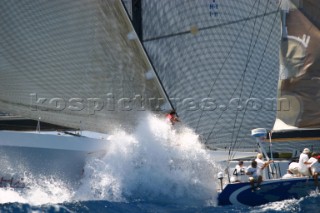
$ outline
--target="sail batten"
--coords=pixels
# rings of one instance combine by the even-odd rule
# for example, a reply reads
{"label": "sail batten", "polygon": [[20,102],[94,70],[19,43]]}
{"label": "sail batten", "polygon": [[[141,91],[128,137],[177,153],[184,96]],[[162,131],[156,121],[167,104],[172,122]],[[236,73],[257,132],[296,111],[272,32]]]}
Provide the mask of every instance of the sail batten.
{"label": "sail batten", "polygon": [[149,110],[157,112],[164,109],[160,108],[165,105],[170,109],[170,105],[156,75],[152,78],[147,78],[145,73],[155,73],[132,26],[121,1],[84,0],[78,1],[34,1],[28,0],[23,2],[19,1],[3,1],[0,6],[0,45],[2,50],[0,54],[0,88],[2,92],[0,96],[0,110],[6,112],[50,123],[78,129],[83,129],[101,132],[107,132],[116,128],[132,129],[142,114]]}
{"label": "sail batten", "polygon": [[[211,26],[206,26],[201,28],[197,28],[197,31],[206,30],[223,27],[229,26],[227,25],[239,24],[242,22],[246,22],[252,20],[254,20],[258,18],[265,18],[265,17],[270,15],[274,15],[278,13],[278,11],[272,11],[270,12],[250,17],[248,17],[238,20],[236,20]],[[144,39],[143,38],[143,42],[147,42],[155,40],[163,39],[178,36],[192,33],[192,28],[189,29],[191,30],[188,30],[171,34],[158,36],[159,37],[152,37]]]}

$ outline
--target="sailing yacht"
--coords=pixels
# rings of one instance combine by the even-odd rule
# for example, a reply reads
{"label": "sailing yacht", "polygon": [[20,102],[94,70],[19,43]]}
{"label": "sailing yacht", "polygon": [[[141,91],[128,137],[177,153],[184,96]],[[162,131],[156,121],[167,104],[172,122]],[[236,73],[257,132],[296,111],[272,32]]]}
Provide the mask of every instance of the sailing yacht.
{"label": "sailing yacht", "polygon": [[[123,4],[120,0],[110,1],[91,0],[69,1],[60,0],[50,1],[35,0],[17,1],[4,1],[0,5],[0,49],[0,91],[0,111],[38,121],[37,131],[0,131],[1,180],[8,180],[13,188],[26,173],[57,176],[70,182],[78,180],[83,172],[83,165],[87,157],[94,156],[100,156],[108,149],[108,135],[117,129],[132,130],[141,116],[148,111],[158,112],[164,109],[168,110],[172,109],[167,97],[134,30]],[[66,127],[66,131],[54,132],[41,131],[41,122],[53,124]],[[69,128],[77,131],[68,132]]]}
{"label": "sailing yacht", "polygon": [[[279,100],[277,115],[273,129],[270,131],[261,128],[252,130],[252,136],[256,137],[259,144],[263,148],[263,141],[277,142],[290,141],[295,144],[307,141],[316,141],[320,139],[319,128],[320,128],[319,115],[319,74],[320,68],[319,64],[320,58],[320,22],[318,16],[320,13],[320,6],[317,0],[306,0],[302,1],[281,1],[282,34],[280,56],[280,71],[278,89],[278,100],[286,99],[290,105],[283,105]],[[260,190],[252,192],[249,182],[228,184],[223,188],[219,196],[219,203],[222,205],[234,204],[253,205],[260,205],[268,202],[279,201],[286,199],[299,198],[309,195],[314,192],[318,193],[318,188],[317,181],[311,176],[294,176],[288,179],[277,178],[263,181]],[[262,150],[267,158],[267,153]],[[311,150],[315,152],[319,152],[319,150]],[[221,181],[224,175],[220,175]]]}

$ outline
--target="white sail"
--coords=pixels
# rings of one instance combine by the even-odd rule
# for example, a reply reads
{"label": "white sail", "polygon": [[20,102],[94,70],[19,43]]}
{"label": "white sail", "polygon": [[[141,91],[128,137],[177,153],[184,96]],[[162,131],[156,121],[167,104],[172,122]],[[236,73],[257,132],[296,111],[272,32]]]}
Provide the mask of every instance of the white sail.
{"label": "white sail", "polygon": [[197,131],[208,146],[221,148],[233,146],[239,146],[243,148],[252,148],[255,140],[250,137],[250,130],[258,126],[272,129],[276,111],[276,93],[279,64],[279,48],[281,35],[280,12],[280,6],[277,1],[269,0],[202,0],[198,1],[190,0],[143,0],[142,9],[143,42],[150,57],[168,94],[182,121],[186,123]]}
{"label": "white sail", "polygon": [[62,0],[48,1],[37,0],[15,1],[1,1],[0,8],[0,91],[0,111],[16,114],[26,117],[64,126],[101,132],[106,132],[111,129],[121,127],[132,127],[138,119],[140,114],[148,110],[161,110],[162,105],[170,106],[151,65],[135,33],[121,1],[117,0],[92,0],[66,1]]}

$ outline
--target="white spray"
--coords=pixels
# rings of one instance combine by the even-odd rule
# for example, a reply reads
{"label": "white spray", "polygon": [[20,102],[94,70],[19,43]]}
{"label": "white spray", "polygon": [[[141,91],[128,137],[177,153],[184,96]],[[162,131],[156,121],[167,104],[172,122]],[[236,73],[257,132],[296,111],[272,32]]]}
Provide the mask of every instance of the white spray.
{"label": "white spray", "polygon": [[207,152],[199,141],[197,135],[188,128],[182,127],[177,130],[165,121],[156,117],[153,115],[149,115],[137,126],[136,130],[132,135],[119,130],[113,134],[108,147],[107,153],[102,159],[92,158],[86,163],[84,175],[79,188],[75,189],[68,188],[68,184],[54,180],[48,177],[43,177],[34,182],[34,180],[29,183],[32,187],[19,192],[8,189],[0,189],[0,203],[12,202],[29,203],[32,205],[39,205],[49,203],[54,203],[71,202],[79,200],[94,200],[125,201],[129,202],[136,201],[146,201],[172,203],[184,203],[215,204],[216,200],[216,179],[215,175],[220,169],[215,164]]}
{"label": "white spray", "polygon": [[210,158],[207,152],[199,141],[197,135],[188,128],[180,128],[178,131],[173,127],[163,120],[150,114],[146,119],[141,122],[134,134],[130,135],[120,131],[114,134],[111,139],[109,149],[107,155],[102,159],[93,159],[86,164],[84,183],[76,195],[80,199],[106,199],[112,201],[130,201],[134,200],[168,202],[204,202],[216,200],[215,175],[219,169]]}

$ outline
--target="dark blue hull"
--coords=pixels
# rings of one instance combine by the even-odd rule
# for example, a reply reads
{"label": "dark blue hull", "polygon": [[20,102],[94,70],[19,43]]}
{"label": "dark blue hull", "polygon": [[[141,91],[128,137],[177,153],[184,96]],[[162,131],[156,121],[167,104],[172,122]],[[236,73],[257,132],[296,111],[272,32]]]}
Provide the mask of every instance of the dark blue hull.
{"label": "dark blue hull", "polygon": [[219,205],[225,205],[238,204],[242,205],[255,206],[265,204],[269,202],[281,201],[282,200],[294,198],[300,198],[306,196],[310,194],[310,192],[315,191],[316,187],[312,178],[294,178],[290,179],[284,179],[270,180],[264,181],[261,185],[260,189],[253,192],[251,191],[251,187],[249,182],[244,183],[240,183],[228,184],[218,196],[218,201]]}

